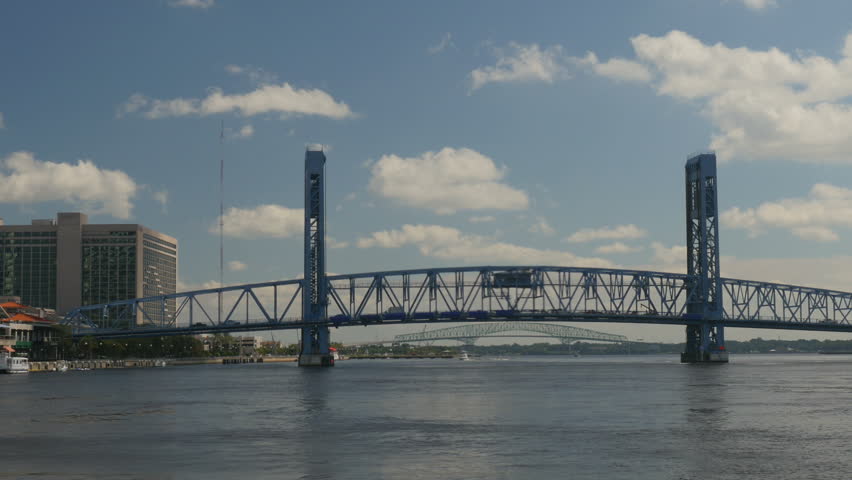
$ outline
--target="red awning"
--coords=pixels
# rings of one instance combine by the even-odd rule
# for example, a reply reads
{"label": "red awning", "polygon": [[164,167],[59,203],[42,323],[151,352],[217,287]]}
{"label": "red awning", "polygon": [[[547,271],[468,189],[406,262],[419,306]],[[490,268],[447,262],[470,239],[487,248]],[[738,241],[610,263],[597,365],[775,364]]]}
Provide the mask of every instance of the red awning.
{"label": "red awning", "polygon": [[9,353],[14,353],[15,351],[12,347],[8,346],[3,346],[3,350]]}

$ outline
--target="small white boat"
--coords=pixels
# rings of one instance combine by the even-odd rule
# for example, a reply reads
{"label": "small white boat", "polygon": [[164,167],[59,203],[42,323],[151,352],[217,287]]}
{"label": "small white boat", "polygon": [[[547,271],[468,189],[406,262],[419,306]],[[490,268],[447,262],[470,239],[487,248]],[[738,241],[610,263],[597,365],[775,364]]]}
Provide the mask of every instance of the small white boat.
{"label": "small white boat", "polygon": [[458,358],[459,360],[466,361],[471,360],[471,359],[467,352],[461,352],[460,356]]}
{"label": "small white boat", "polygon": [[56,367],[56,371],[59,372],[63,373],[68,371],[68,365],[63,361],[61,361],[57,363]]}
{"label": "small white boat", "polygon": [[0,373],[29,373],[29,368],[28,359],[24,357],[14,357],[7,355],[0,355]]}

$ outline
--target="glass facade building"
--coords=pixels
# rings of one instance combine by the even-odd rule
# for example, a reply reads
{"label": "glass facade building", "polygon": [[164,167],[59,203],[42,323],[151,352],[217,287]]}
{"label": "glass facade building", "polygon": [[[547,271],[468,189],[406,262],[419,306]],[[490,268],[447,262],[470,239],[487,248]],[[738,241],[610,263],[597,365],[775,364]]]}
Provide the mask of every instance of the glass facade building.
{"label": "glass facade building", "polygon": [[[88,224],[86,215],[78,213],[59,213],[56,220],[34,220],[31,225],[3,225],[0,219],[0,296],[18,296],[25,305],[53,309],[62,314],[78,306],[105,303],[120,300],[175,293],[178,279],[178,243],[174,238],[137,224]],[[168,323],[176,311],[173,299],[164,309],[144,306],[137,316],[137,323]]]}
{"label": "glass facade building", "polygon": [[0,232],[0,296],[19,296],[34,305],[50,309],[56,309],[56,277],[57,265],[56,232],[42,231],[20,232]]}

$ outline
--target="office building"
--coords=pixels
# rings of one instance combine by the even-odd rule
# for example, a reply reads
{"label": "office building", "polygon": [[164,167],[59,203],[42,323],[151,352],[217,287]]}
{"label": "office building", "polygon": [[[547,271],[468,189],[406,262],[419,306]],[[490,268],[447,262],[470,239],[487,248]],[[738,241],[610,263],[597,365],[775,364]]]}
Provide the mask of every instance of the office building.
{"label": "office building", "polygon": [[[105,303],[113,301],[172,293],[176,293],[178,256],[178,243],[176,239],[138,224],[89,224],[87,216],[81,213],[59,213],[56,220],[33,220],[31,225],[4,225],[0,219],[0,295],[20,297],[22,303],[41,308],[54,309],[61,315],[78,306]],[[137,323],[160,323],[174,316],[175,307],[173,299],[164,310],[157,308],[137,313]]]}

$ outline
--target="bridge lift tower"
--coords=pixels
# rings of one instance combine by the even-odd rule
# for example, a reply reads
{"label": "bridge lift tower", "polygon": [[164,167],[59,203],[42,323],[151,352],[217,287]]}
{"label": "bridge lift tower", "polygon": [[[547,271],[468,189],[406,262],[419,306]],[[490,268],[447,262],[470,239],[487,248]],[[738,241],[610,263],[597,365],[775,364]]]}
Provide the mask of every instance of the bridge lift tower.
{"label": "bridge lift tower", "polygon": [[302,314],[305,322],[317,322],[317,325],[302,328],[301,347],[298,365],[327,367],[334,366],[334,361],[329,349],[330,345],[330,335],[328,327],[321,323],[327,320],[328,293],[326,283],[325,226],[326,221],[325,196],[325,166],[326,158],[321,148],[309,147],[305,155],[305,198],[304,255],[304,278],[302,290]]}
{"label": "bridge lift tower", "polygon": [[723,326],[714,323],[722,319],[722,286],[719,263],[719,240],[716,162],[716,156],[712,153],[702,153],[689,158],[685,166],[686,184],[687,266],[687,274],[696,279],[688,284],[686,318],[700,321],[700,323],[686,326],[686,347],[681,356],[681,363],[728,363],[728,353],[725,349]]}

